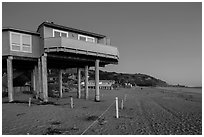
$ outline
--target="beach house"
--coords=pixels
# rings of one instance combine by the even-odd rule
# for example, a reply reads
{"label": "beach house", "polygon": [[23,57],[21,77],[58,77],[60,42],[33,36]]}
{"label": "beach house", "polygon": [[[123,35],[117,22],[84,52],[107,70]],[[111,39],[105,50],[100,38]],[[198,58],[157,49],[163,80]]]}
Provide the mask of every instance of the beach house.
{"label": "beach house", "polygon": [[78,98],[81,98],[81,70],[84,69],[85,71],[85,97],[88,98],[88,73],[89,67],[95,67],[95,101],[100,101],[99,94],[99,68],[109,64],[118,64],[119,58],[119,53],[117,47],[110,45],[110,39],[103,35],[95,33],[73,28],[51,22],[46,21],[39,25],[36,32],[19,29],[11,27],[3,27],[2,32],[2,71],[4,75],[2,83],[7,87],[9,101],[11,102],[15,99],[13,87],[16,83],[12,80],[21,75],[25,72],[30,72],[31,78],[31,82],[32,88],[37,97],[41,97],[46,103],[48,100],[48,69],[58,69],[59,75],[59,87],[60,95],[62,98],[62,70],[69,68],[77,68],[78,82],[78,89],[77,94]]}

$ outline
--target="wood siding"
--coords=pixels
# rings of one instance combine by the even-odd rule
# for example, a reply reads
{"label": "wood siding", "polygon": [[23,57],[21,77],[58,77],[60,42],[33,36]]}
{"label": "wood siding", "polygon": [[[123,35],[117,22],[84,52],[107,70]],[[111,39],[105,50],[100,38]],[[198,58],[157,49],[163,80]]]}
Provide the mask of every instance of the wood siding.
{"label": "wood siding", "polygon": [[11,51],[10,48],[10,32],[16,32],[14,31],[5,31],[3,32],[2,33],[2,55],[5,56],[10,55],[15,56],[28,57],[37,58],[39,57],[41,53],[40,51],[44,50],[42,49],[44,48],[40,47],[40,37],[36,35],[33,35],[29,34],[31,35],[32,43],[31,42],[32,46],[32,53],[28,53],[19,51]]}

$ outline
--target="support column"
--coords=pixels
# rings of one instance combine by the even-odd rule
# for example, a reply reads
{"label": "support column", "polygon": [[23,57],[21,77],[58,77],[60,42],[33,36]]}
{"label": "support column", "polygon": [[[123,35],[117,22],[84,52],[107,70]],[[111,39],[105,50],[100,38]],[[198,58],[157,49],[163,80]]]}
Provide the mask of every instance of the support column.
{"label": "support column", "polygon": [[89,70],[88,66],[89,65],[85,66],[85,99],[88,99],[89,96],[88,91],[88,68]]}
{"label": "support column", "polygon": [[59,72],[59,91],[60,97],[61,99],[63,95],[62,90],[62,82],[63,84],[62,79],[62,69],[60,69]]}
{"label": "support column", "polygon": [[9,102],[12,102],[13,100],[13,70],[12,63],[13,57],[12,56],[8,56],[7,61],[7,76],[8,90],[8,96]]}
{"label": "support column", "polygon": [[34,92],[38,98],[37,94],[38,90],[37,92],[38,88],[38,79],[37,81],[38,77],[38,73],[37,75],[38,71],[37,73],[38,69],[36,64],[34,67],[34,89],[33,87]]}
{"label": "support column", "polygon": [[95,62],[95,100],[96,102],[100,101],[100,97],[99,88],[99,62],[98,58]]}
{"label": "support column", "polygon": [[37,99],[40,95],[42,91],[42,79],[41,66],[41,60],[39,57],[38,62],[38,79],[37,86],[38,84],[37,89],[37,97],[36,95]]}
{"label": "support column", "polygon": [[31,72],[31,81],[30,90],[33,91],[34,91],[34,68]]}
{"label": "support column", "polygon": [[78,77],[78,81],[77,85],[78,85],[77,97],[80,98],[81,98],[81,69],[79,67],[77,70]]}
{"label": "support column", "polygon": [[34,66],[34,68],[31,73],[31,83],[32,89],[35,94],[36,90],[36,66]]}
{"label": "support column", "polygon": [[48,90],[47,75],[47,55],[45,52],[44,54],[41,58],[42,62],[42,82],[43,92],[43,96],[44,102],[48,102]]}

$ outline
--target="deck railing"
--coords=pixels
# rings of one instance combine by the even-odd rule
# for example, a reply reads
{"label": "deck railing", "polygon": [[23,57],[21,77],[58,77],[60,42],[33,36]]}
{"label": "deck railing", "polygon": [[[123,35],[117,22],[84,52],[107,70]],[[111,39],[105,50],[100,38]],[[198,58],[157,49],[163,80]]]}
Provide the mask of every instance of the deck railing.
{"label": "deck railing", "polygon": [[96,43],[82,41],[68,38],[62,37],[49,37],[51,38],[46,38],[44,39],[45,43],[44,44],[44,48],[61,48],[59,47],[66,48],[76,50],[88,52],[93,53],[99,54],[103,54],[109,56],[114,56],[118,58],[119,58],[119,53],[117,47],[111,46],[112,45],[107,45]]}

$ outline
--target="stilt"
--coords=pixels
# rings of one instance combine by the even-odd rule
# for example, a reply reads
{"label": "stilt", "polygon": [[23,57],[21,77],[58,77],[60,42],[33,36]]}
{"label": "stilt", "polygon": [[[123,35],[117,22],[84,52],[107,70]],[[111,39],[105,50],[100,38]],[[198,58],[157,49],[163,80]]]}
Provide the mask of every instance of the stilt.
{"label": "stilt", "polygon": [[37,81],[38,77],[38,73],[37,75],[38,71],[37,65],[35,65],[34,68],[34,89],[33,89],[36,95],[36,97],[38,97],[38,93],[37,88],[38,90],[37,86],[38,88],[38,79]]}
{"label": "stilt", "polygon": [[88,91],[88,66],[85,66],[85,99],[88,99],[89,96]]}
{"label": "stilt", "polygon": [[78,79],[78,84],[77,82],[78,86],[78,89],[77,94],[78,92],[77,96],[80,100],[81,96],[81,69],[79,68],[77,69]]}
{"label": "stilt", "polygon": [[13,70],[12,63],[13,57],[12,56],[8,56],[7,61],[7,73],[8,87],[8,96],[9,102],[12,102],[13,100]]}
{"label": "stilt", "polygon": [[47,76],[47,55],[45,52],[44,55],[41,57],[42,61],[42,82],[43,92],[43,96],[44,102],[48,102],[48,91]]}
{"label": "stilt", "polygon": [[38,79],[37,86],[38,84],[37,89],[37,97],[40,97],[40,95],[42,92],[42,79],[41,66],[41,60],[39,57],[38,62]]}
{"label": "stilt", "polygon": [[62,70],[60,68],[59,73],[59,91],[60,97],[61,99],[63,95],[62,90]]}
{"label": "stilt", "polygon": [[31,83],[30,90],[33,91],[34,91],[34,68],[31,72]]}
{"label": "stilt", "polygon": [[32,89],[35,94],[36,90],[36,65],[31,73],[31,83]]}
{"label": "stilt", "polygon": [[99,88],[99,60],[96,60],[95,63],[95,100],[96,102],[100,101],[100,97]]}

